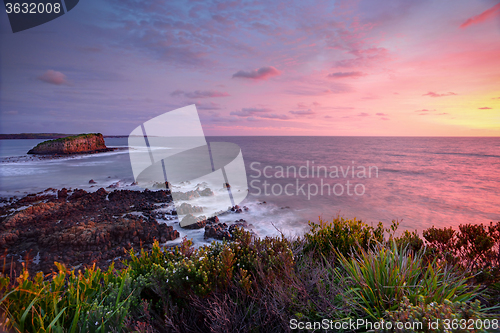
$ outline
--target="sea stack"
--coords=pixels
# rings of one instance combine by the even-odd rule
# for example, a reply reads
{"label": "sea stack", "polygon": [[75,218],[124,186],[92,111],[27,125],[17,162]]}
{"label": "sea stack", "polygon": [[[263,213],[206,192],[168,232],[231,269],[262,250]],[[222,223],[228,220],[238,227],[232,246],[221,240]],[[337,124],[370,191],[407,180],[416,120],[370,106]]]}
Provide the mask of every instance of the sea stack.
{"label": "sea stack", "polygon": [[106,147],[102,133],[90,133],[88,134],[83,134],[45,141],[40,143],[29,151],[28,154],[39,154],[52,155],[63,154],[61,155],[70,154],[76,154],[102,152],[111,150]]}

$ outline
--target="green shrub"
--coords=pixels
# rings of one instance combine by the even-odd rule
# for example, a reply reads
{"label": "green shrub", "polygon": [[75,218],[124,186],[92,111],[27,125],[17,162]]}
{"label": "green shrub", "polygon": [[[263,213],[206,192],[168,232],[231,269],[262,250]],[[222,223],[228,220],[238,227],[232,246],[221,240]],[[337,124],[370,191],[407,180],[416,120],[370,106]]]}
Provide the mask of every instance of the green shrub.
{"label": "green shrub", "polygon": [[[29,276],[28,270],[24,266],[23,271],[15,282],[15,286],[7,292],[9,278],[3,277],[0,292],[3,288],[6,292],[0,302],[0,306],[7,316],[8,321],[5,326],[13,328],[20,332],[59,332],[64,328],[72,332],[80,332],[81,325],[92,311],[93,304],[97,302],[107,311],[101,315],[97,325],[93,325],[94,328],[105,331],[109,330],[109,325],[119,328],[124,316],[124,311],[131,300],[131,292],[128,296],[122,292],[128,277],[128,271],[124,270],[116,274],[112,264],[106,272],[94,267],[88,268],[76,275],[74,271],[69,272],[63,264],[55,263],[58,269],[58,273],[53,273],[52,280],[44,279],[44,275],[40,272],[33,277]],[[120,294],[113,296],[117,289]],[[115,303],[110,303],[108,299],[112,299]]]}
{"label": "green shrub", "polygon": [[406,248],[402,250],[393,242],[391,247],[378,244],[375,249],[370,250],[360,249],[359,253],[349,258],[340,253],[340,264],[348,278],[353,284],[349,293],[354,303],[368,316],[375,320],[382,318],[386,310],[395,311],[405,295],[415,305],[419,295],[423,295],[427,302],[442,302],[446,299],[454,301],[469,301],[475,294],[467,284],[467,278],[450,267],[441,266],[435,260],[426,266],[421,253],[414,253]]}
{"label": "green shrub", "polygon": [[481,306],[478,300],[472,303],[444,301],[440,303],[433,302],[427,303],[424,296],[419,296],[417,305],[413,305],[405,295],[396,311],[388,312],[386,320],[395,326],[398,322],[402,324],[413,323],[406,328],[402,325],[401,328],[395,327],[389,330],[377,330],[377,332],[386,332],[411,333],[430,332],[443,333],[447,332],[466,333],[478,333],[487,332],[494,328],[499,329],[499,320],[494,318],[488,318],[485,314],[481,312]]}
{"label": "green shrub", "polygon": [[[319,224],[309,221],[310,231],[304,235],[306,242],[304,249],[305,252],[312,252],[316,253],[318,257],[324,256],[328,257],[337,252],[348,256],[353,250],[357,251],[358,248],[367,249],[377,243],[384,241],[384,228],[381,222],[378,223],[377,227],[369,226],[365,223],[355,218],[347,220],[338,216],[332,222],[324,221],[320,218]],[[397,222],[393,221],[393,230],[397,229]]]}

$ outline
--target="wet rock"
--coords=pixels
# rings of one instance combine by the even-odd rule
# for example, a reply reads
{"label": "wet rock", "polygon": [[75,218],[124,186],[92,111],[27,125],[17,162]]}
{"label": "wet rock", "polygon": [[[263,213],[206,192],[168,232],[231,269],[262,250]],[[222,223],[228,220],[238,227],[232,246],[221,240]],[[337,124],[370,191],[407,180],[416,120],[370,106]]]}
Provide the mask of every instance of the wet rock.
{"label": "wet rock", "polygon": [[[41,270],[47,273],[54,269],[53,262],[56,260],[67,265],[91,265],[95,262],[98,267],[106,268],[113,259],[119,256],[127,257],[123,250],[151,245],[155,239],[164,242],[180,237],[178,232],[165,224],[159,224],[150,212],[156,207],[154,204],[171,202],[171,196],[165,191],[116,191],[109,193],[101,187],[98,191],[91,193],[77,189],[69,197],[66,189],[58,190],[58,199],[41,196],[46,202],[34,201],[35,196],[31,195],[17,200],[13,200],[0,209],[12,213],[0,215],[0,256],[6,251],[10,257],[15,256],[25,258],[29,253],[38,254],[39,264],[28,265],[29,269]],[[131,211],[133,206],[133,211],[144,213],[144,217],[127,213]],[[24,207],[27,202],[32,202],[31,206],[17,211],[11,210]],[[18,271],[22,267],[18,264],[14,270]],[[7,269],[11,269],[9,261]]]}
{"label": "wet rock", "polygon": [[88,183],[91,184],[96,184],[97,182],[92,179],[91,180],[90,179]]}
{"label": "wet rock", "polygon": [[197,213],[203,212],[203,208],[198,206],[193,206],[187,203],[183,203],[177,207],[177,213],[181,215]]}
{"label": "wet rock", "polygon": [[232,236],[229,232],[226,224],[224,223],[213,224],[215,225],[206,226],[205,229],[204,237],[205,239],[212,238],[222,240],[224,239],[229,240],[233,237]]}
{"label": "wet rock", "polygon": [[198,192],[200,196],[211,196],[215,195],[213,191],[209,188],[207,188],[203,190],[197,190],[197,192]]}
{"label": "wet rock", "polygon": [[181,219],[180,226],[187,229],[199,229],[205,227],[207,221],[205,216],[200,216],[196,217],[191,214],[187,214],[182,220]]}

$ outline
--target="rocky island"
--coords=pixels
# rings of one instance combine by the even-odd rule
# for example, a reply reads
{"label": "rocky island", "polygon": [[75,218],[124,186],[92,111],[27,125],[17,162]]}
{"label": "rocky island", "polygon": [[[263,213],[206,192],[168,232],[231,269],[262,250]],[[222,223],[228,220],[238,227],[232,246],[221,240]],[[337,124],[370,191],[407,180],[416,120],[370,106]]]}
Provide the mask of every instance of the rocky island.
{"label": "rocky island", "polygon": [[88,134],[81,134],[42,142],[27,152],[30,154],[53,155],[81,154],[84,153],[92,153],[109,151],[113,150],[106,147],[102,133],[90,133]]}

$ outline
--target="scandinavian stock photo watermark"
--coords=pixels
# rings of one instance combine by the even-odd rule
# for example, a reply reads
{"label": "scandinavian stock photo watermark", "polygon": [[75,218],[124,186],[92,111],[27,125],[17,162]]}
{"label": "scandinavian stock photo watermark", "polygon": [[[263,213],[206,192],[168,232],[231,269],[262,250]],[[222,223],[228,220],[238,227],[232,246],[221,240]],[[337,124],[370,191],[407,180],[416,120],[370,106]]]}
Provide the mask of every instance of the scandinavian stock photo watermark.
{"label": "scandinavian stock photo watermark", "polygon": [[283,195],[290,196],[305,196],[309,200],[313,197],[320,195],[337,196],[363,196],[366,192],[366,187],[363,180],[379,177],[379,170],[377,166],[370,166],[356,165],[353,160],[350,165],[334,165],[330,166],[322,165],[316,165],[314,161],[307,160],[304,164],[300,166],[290,165],[286,166],[278,165],[265,165],[260,162],[251,162],[250,167],[251,172],[248,177],[252,179],[249,183],[250,195],[261,196],[279,196]]}

